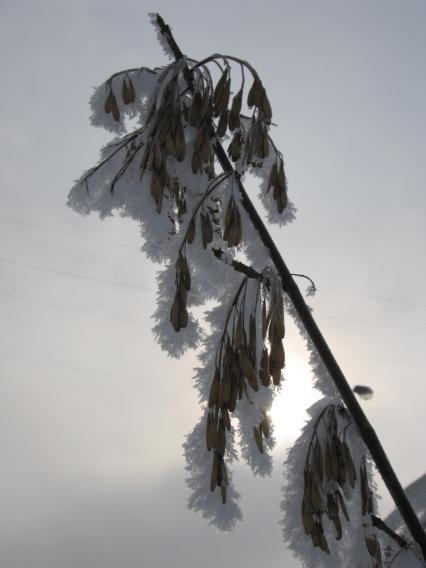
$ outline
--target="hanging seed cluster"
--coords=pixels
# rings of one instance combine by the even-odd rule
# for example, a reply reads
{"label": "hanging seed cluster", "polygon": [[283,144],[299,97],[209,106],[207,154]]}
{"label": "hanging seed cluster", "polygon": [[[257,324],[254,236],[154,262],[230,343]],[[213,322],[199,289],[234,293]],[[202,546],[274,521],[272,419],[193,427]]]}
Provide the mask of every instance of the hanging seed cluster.
{"label": "hanging seed cluster", "polygon": [[[115,94],[112,87],[111,80],[107,84],[108,94],[105,101],[104,109],[107,114],[111,113],[115,121],[119,122],[120,118],[120,113]],[[125,105],[135,102],[136,98],[136,94],[134,86],[132,81],[129,76],[125,76],[122,81],[122,88],[121,93],[122,99]]]}
{"label": "hanging seed cluster", "polygon": [[[142,153],[140,164],[140,178],[148,172],[150,190],[157,212],[161,214],[165,197],[171,197],[174,208],[171,218],[173,224],[186,213],[186,187],[180,187],[178,179],[170,175],[168,166],[170,157],[180,162],[187,160],[194,175],[207,173],[210,180],[215,178],[215,143],[229,132],[233,136],[227,150],[232,161],[261,168],[263,161],[273,151],[275,155],[267,191],[271,189],[278,211],[282,214],[287,204],[287,189],[282,156],[275,147],[269,136],[268,131],[272,116],[271,106],[264,87],[255,70],[244,61],[230,58],[241,66],[243,77],[238,91],[233,95],[231,89],[231,68],[227,59],[220,56],[212,56],[207,62],[221,60],[224,65],[223,71],[215,86],[207,65],[195,65],[191,71],[193,75],[193,87],[192,91],[182,88],[184,84],[183,71],[163,75],[154,94],[144,127],[131,136],[132,144],[123,141],[122,147],[126,149],[126,157],[111,186],[112,194],[116,182],[123,175],[134,158]],[[122,72],[121,91],[112,87],[112,78],[117,83],[117,74],[106,82],[107,94],[104,105],[105,112],[112,115],[115,121],[120,121],[120,112],[117,99],[120,95],[125,106],[136,101],[136,93],[133,83],[127,72]],[[250,127],[241,115],[244,96],[244,69],[249,70],[254,79],[246,98],[247,107],[252,110]],[[225,234],[231,233],[228,243],[239,243],[238,213]],[[217,120],[216,128],[213,120]]]}
{"label": "hanging seed cluster", "polygon": [[336,541],[342,539],[341,513],[349,522],[349,518],[343,495],[348,485],[354,489],[357,477],[354,464],[349,447],[339,429],[338,418],[341,409],[331,404],[321,414],[314,429],[304,469],[304,493],[302,503],[302,519],[305,532],[311,539],[314,546],[319,547],[325,552],[329,552],[328,543],[324,533],[322,519],[325,514],[334,525]]}
{"label": "hanging seed cluster", "polygon": [[214,151],[213,146],[214,140],[211,129],[211,122],[213,114],[213,104],[210,86],[200,79],[195,89],[190,105],[185,112],[185,116],[188,122],[195,130],[195,134],[191,164],[192,172],[195,174],[206,172],[211,180],[214,176]]}
{"label": "hanging seed cluster", "polygon": [[164,89],[158,106],[153,105],[149,120],[149,135],[142,158],[140,166],[142,176],[147,169],[151,173],[150,191],[156,205],[157,212],[161,213],[163,200],[166,192],[174,198],[177,208],[178,216],[185,214],[186,210],[185,190],[179,186],[178,180],[169,175],[168,168],[168,159],[172,157],[181,162],[186,158],[186,145],[184,128],[182,120],[180,93],[178,81],[176,77],[167,83]]}
{"label": "hanging seed cluster", "polygon": [[[341,514],[349,521],[349,517],[345,503],[344,495],[350,494],[349,488],[354,489],[358,479],[352,456],[346,440],[346,431],[349,424],[346,409],[329,404],[324,410],[319,417],[315,425],[307,456],[304,471],[304,492],[301,509],[303,525],[306,533],[311,538],[313,545],[328,553],[329,549],[323,526],[323,515],[327,516],[334,526],[336,540],[340,540],[342,536]],[[359,486],[361,495],[362,511],[362,516],[371,515],[374,511],[373,493],[369,485],[365,457],[362,457],[359,473]],[[382,560],[379,542],[375,534],[366,532],[365,540],[367,548],[372,560],[372,568],[382,568]]]}
{"label": "hanging seed cluster", "polygon": [[228,247],[238,246],[241,240],[242,234],[242,228],[240,212],[236,203],[233,195],[231,195],[226,209],[225,216],[224,225],[223,240],[227,243]]}
{"label": "hanging seed cluster", "polygon": [[287,184],[282,156],[278,155],[277,156],[276,160],[272,166],[267,188],[268,193],[272,189],[273,198],[276,202],[277,209],[279,213],[282,213],[287,206],[288,202],[287,191]]}
{"label": "hanging seed cluster", "polygon": [[[261,386],[270,387],[272,377],[274,385],[279,385],[281,378],[281,371],[284,366],[284,350],[282,344],[284,333],[284,316],[281,291],[278,282],[258,281],[255,305],[249,305],[247,298],[248,278],[244,278],[228,312],[224,330],[216,356],[216,365],[209,394],[206,433],[206,446],[209,451],[213,450],[211,480],[210,487],[212,492],[219,486],[222,496],[222,502],[226,502],[227,479],[224,458],[226,447],[226,432],[231,430],[230,413],[234,412],[239,400],[244,396],[250,397],[250,391],[257,392]],[[269,419],[265,412],[260,423],[253,428],[253,436],[259,451],[263,453],[263,439],[270,437],[270,426]],[[262,340],[262,361],[258,361],[258,338]]]}

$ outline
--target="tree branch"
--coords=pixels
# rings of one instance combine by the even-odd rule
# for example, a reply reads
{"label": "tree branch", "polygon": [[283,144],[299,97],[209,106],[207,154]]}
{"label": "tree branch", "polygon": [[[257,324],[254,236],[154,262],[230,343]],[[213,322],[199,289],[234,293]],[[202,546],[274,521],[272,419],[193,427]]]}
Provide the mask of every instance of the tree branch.
{"label": "tree branch", "polygon": [[[269,250],[271,258],[281,278],[283,290],[287,293],[318,353],[326,367],[357,427],[399,511],[415,541],[419,544],[426,560],[426,534],[407,497],[377,436],[362,409],[315,321],[310,310],[271,236],[248,195],[241,181],[241,177],[235,172],[237,183],[241,197],[241,203],[257,231],[262,242]],[[156,18],[158,27],[163,34],[176,58],[181,60],[183,55],[164,20],[157,14]],[[223,170],[229,172],[235,171],[222,145],[217,140],[214,146],[216,156]],[[186,66],[183,73],[190,89],[193,82],[191,70]],[[214,127],[212,123],[210,135],[215,136]]]}
{"label": "tree branch", "polygon": [[224,250],[212,248],[211,250],[218,259],[221,260],[233,268],[237,271],[253,279],[260,280],[263,276],[253,268],[248,266],[241,262],[233,260],[230,262],[226,259],[223,258],[224,254]]}
{"label": "tree branch", "polygon": [[396,541],[401,548],[405,547],[408,545],[407,541],[385,524],[383,520],[376,516],[372,514],[371,517],[373,526],[381,530],[391,538]]}

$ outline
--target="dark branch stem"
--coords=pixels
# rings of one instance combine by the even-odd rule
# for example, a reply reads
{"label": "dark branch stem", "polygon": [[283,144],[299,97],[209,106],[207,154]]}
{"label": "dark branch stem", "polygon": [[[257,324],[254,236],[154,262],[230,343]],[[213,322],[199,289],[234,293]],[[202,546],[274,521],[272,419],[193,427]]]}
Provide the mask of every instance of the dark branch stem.
{"label": "dark branch stem", "polygon": [[260,280],[262,279],[262,275],[253,268],[244,264],[244,263],[234,260],[228,263],[226,260],[224,261],[223,257],[224,253],[223,250],[219,249],[212,248],[212,251],[217,258],[222,261],[226,262],[235,270],[253,279]]}
{"label": "dark branch stem", "polygon": [[385,524],[383,520],[378,517],[374,515],[371,515],[372,523],[375,527],[381,530],[391,538],[397,542],[400,547],[406,547],[408,543],[406,540],[396,533],[389,527]]}
{"label": "dark branch stem", "polygon": [[292,273],[291,276],[294,277],[298,277],[303,278],[308,280],[312,286],[314,291],[318,290],[317,289],[313,280],[309,277],[307,275],[295,273]]}
{"label": "dark branch stem", "polygon": [[[283,290],[287,293],[295,308],[308,334],[316,348],[357,427],[375,463],[377,468],[412,536],[422,549],[423,555],[426,559],[426,534],[408,499],[378,438],[354,394],[320,330],[312,316],[311,312],[271,236],[244,188],[239,175],[235,173],[236,181],[241,197],[241,203],[257,231],[262,242],[269,250],[271,259],[281,278]],[[169,28],[161,17],[157,14],[157,24],[164,35],[177,60],[184,56],[176,43]],[[224,172],[235,172],[233,167],[221,143],[217,140],[214,146],[216,156]],[[192,72],[187,66],[183,72],[189,87],[192,87]]]}

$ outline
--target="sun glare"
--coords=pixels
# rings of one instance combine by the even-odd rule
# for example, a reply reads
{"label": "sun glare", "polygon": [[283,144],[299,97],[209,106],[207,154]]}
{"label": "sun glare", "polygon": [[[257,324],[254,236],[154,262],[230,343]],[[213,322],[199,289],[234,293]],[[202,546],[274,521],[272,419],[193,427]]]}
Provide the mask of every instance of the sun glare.
{"label": "sun glare", "polygon": [[287,361],[284,371],[284,380],[280,391],[276,396],[270,412],[271,419],[274,425],[274,433],[278,444],[289,439],[293,439],[297,436],[304,424],[307,417],[306,410],[314,402],[319,398],[319,394],[312,388],[312,375],[308,368],[303,366],[299,361]]}

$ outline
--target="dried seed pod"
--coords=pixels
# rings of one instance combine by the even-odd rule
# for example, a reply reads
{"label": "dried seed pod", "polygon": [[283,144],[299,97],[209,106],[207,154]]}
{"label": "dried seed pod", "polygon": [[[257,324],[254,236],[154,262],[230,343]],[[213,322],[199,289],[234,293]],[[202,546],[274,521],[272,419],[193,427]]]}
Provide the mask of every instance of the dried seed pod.
{"label": "dried seed pod", "polygon": [[309,493],[312,506],[315,512],[320,513],[324,512],[324,506],[322,497],[316,482],[311,474],[309,477]]}
{"label": "dried seed pod", "polygon": [[323,480],[323,463],[321,447],[319,441],[316,441],[313,448],[313,463],[314,461],[315,472],[320,482],[324,481]]}
{"label": "dried seed pod", "polygon": [[176,132],[174,142],[175,149],[177,161],[183,161],[185,157],[185,153],[186,149],[185,144],[185,138],[183,126],[179,117],[176,124]]}
{"label": "dried seed pod", "polygon": [[218,469],[220,466],[218,462],[218,457],[216,453],[216,451],[213,455],[212,464],[212,468],[210,482],[210,488],[211,492],[215,491],[217,485]]}
{"label": "dried seed pod", "polygon": [[306,510],[306,506],[304,498],[302,501],[302,506],[301,511],[302,521],[305,532],[307,536],[310,536],[314,530],[314,519],[312,513]]}
{"label": "dried seed pod", "polygon": [[250,356],[254,364],[254,367],[256,367],[257,347],[257,335],[256,322],[255,315],[251,313],[249,323],[249,348]]}
{"label": "dried seed pod", "polygon": [[270,367],[270,373],[272,377],[273,383],[275,386],[279,386],[281,382],[282,375],[281,374],[281,369],[278,367]]}
{"label": "dried seed pod", "polygon": [[222,504],[226,504],[227,498],[227,491],[226,486],[221,485],[221,492]]}
{"label": "dried seed pod", "polygon": [[120,114],[115,95],[113,95],[112,99],[111,108],[111,112],[114,119],[114,120],[118,122],[120,119]]}
{"label": "dried seed pod", "polygon": [[129,104],[130,101],[129,96],[128,86],[127,85],[126,80],[124,77],[122,84],[122,98],[125,105]]}
{"label": "dried seed pod", "polygon": [[170,316],[170,320],[175,331],[177,332],[180,330],[179,309],[179,301],[177,293],[174,300],[174,301],[172,305]]}
{"label": "dried seed pod", "polygon": [[271,346],[270,357],[269,362],[271,367],[279,367],[281,370],[284,366],[285,362],[285,357],[284,348],[281,340],[275,341]]}
{"label": "dried seed pod", "polygon": [[216,450],[219,456],[223,457],[225,452],[226,442],[226,437],[224,423],[222,418],[220,418],[219,421],[218,430],[218,434]]}
{"label": "dried seed pod", "polygon": [[235,203],[235,202],[232,196],[229,200],[225,215],[225,225],[224,229],[223,238],[227,243],[229,247],[236,246],[240,243],[242,234],[241,220],[239,210]]}
{"label": "dried seed pod", "polygon": [[110,87],[108,95],[105,101],[104,107],[105,113],[109,114],[112,110],[113,101],[114,95],[112,90]]}
{"label": "dried seed pod", "polygon": [[269,356],[268,352],[266,348],[264,348],[262,354],[262,356],[260,364],[259,374],[259,378],[264,387],[269,387],[270,383],[269,364]]}
{"label": "dried seed pod", "polygon": [[209,412],[207,417],[206,440],[206,445],[209,452],[212,448],[216,448],[218,441],[218,436],[217,432],[216,423],[213,415]]}
{"label": "dried seed pod", "polygon": [[216,132],[218,137],[222,138],[226,133],[228,122],[229,113],[228,109],[225,109],[220,115],[220,116]]}
{"label": "dried seed pod", "polygon": [[229,484],[229,482],[225,464],[224,459],[220,460],[221,478],[221,486],[224,487],[228,486]]}
{"label": "dried seed pod", "polygon": [[187,244],[192,244],[193,241],[195,237],[196,228],[195,217],[193,217],[190,222],[188,226],[186,241],[189,243]]}
{"label": "dried seed pod", "polygon": [[345,442],[343,442],[343,457],[348,478],[350,484],[353,489],[355,486],[355,482],[357,478],[355,468],[350,452],[349,448]]}
{"label": "dried seed pod", "polygon": [[227,67],[222,74],[220,78],[217,83],[214,91],[213,100],[214,107],[218,107],[217,106],[222,96],[222,93],[228,78],[229,68]]}
{"label": "dried seed pod", "polygon": [[286,193],[285,190],[280,190],[278,195],[277,198],[277,209],[280,214],[282,214],[285,208],[287,207],[288,203],[288,198]]}
{"label": "dried seed pod", "polygon": [[216,368],[215,372],[210,391],[208,405],[209,409],[218,404],[219,391],[220,387],[220,376],[219,369]]}
{"label": "dried seed pod", "polygon": [[186,289],[188,292],[191,287],[191,279],[190,275],[189,266],[186,257],[180,251],[178,257],[176,265],[179,272],[180,282]]}
{"label": "dried seed pod", "polygon": [[197,131],[194,141],[194,152],[196,151],[201,152],[202,147],[204,142],[204,139],[207,134],[205,126],[205,124],[202,124]]}
{"label": "dried seed pod", "polygon": [[265,414],[265,416],[260,424],[259,429],[263,434],[265,437],[265,438],[269,438],[270,436],[270,423],[269,419]]}
{"label": "dried seed pod", "polygon": [[369,554],[373,557],[377,554],[378,544],[375,536],[373,535],[367,535],[365,538],[366,543]]}
{"label": "dried seed pod", "polygon": [[280,160],[280,161],[277,173],[278,181],[278,186],[284,190],[286,191],[287,189],[287,183],[284,168],[284,164],[283,160]]}
{"label": "dried seed pod", "polygon": [[242,102],[242,96],[243,92],[241,88],[238,93],[234,96],[231,107],[228,120],[229,129],[232,131],[240,127],[240,117]]}
{"label": "dried seed pod", "polygon": [[194,152],[192,158],[192,160],[191,165],[193,174],[201,173],[199,172],[202,171],[202,163],[201,158],[198,152]]}
{"label": "dried seed pod", "polygon": [[323,532],[321,532],[320,536],[320,540],[319,545],[322,551],[329,553],[329,550],[327,541],[325,536]]}
{"label": "dried seed pod", "polygon": [[198,89],[193,96],[192,104],[190,108],[189,117],[189,123],[194,127],[198,125],[202,117],[202,109],[203,101],[201,93]]}
{"label": "dried seed pod", "polygon": [[234,337],[234,345],[237,350],[241,347],[243,343],[244,334],[243,325],[244,327],[243,320],[243,314],[240,310],[235,328]]}
{"label": "dried seed pod", "polygon": [[128,97],[129,103],[131,103],[135,102],[136,96],[134,85],[130,77],[128,79]]}
{"label": "dried seed pod", "polygon": [[278,184],[278,169],[277,162],[274,162],[274,163],[271,168],[270,175],[269,177],[267,190],[269,191],[271,187],[276,187]]}
{"label": "dried seed pod", "polygon": [[162,168],[163,162],[163,154],[158,138],[155,138],[153,146],[153,166],[159,173]]}
{"label": "dried seed pod", "polygon": [[227,408],[222,408],[221,410],[222,416],[226,430],[229,431],[231,430],[231,422],[229,412]]}
{"label": "dried seed pod", "polygon": [[347,521],[349,522],[350,520],[346,506],[342,495],[339,490],[336,490],[336,493],[339,504],[342,511]]}
{"label": "dried seed pod", "polygon": [[245,350],[241,348],[238,353],[239,361],[241,369],[249,384],[254,391],[258,391],[258,386],[256,374],[251,362]]}
{"label": "dried seed pod", "polygon": [[176,150],[172,134],[170,130],[171,129],[168,129],[165,135],[164,140],[164,146],[165,150],[168,155],[175,155],[176,151]]}
{"label": "dried seed pod", "polygon": [[227,109],[229,103],[230,93],[230,87],[231,81],[229,77],[225,83],[222,90],[220,98],[214,106],[214,116],[218,116]]}
{"label": "dried seed pod", "polygon": [[266,93],[266,90],[262,87],[260,107],[263,113],[266,122],[270,123],[270,122],[272,118],[272,111],[270,103]]}
{"label": "dried seed pod", "polygon": [[249,108],[255,106],[259,108],[262,102],[262,88],[263,90],[262,84],[256,76],[249,91],[247,101]]}
{"label": "dried seed pod", "polygon": [[150,187],[150,192],[156,204],[156,208],[158,213],[162,212],[161,211],[162,201],[162,189],[159,178],[156,172],[154,170],[152,173]]}
{"label": "dried seed pod", "polygon": [[260,452],[262,453],[264,452],[263,447],[263,441],[262,434],[261,430],[255,427],[253,427],[254,437],[256,444]]}
{"label": "dried seed pod", "polygon": [[220,386],[219,399],[218,403],[219,407],[224,407],[228,406],[230,401],[231,395],[231,377],[229,372],[225,372],[222,379]]}
{"label": "dried seed pod", "polygon": [[207,131],[206,129],[205,132],[201,148],[201,156],[203,163],[206,163],[210,161],[211,152],[210,141]]}
{"label": "dried seed pod", "polygon": [[255,149],[255,153],[260,160],[262,160],[266,157],[265,150],[265,143],[266,145],[265,139],[267,136],[263,123],[259,119],[256,124],[255,132],[256,132],[255,136],[256,144]]}
{"label": "dried seed pod", "polygon": [[187,306],[181,305],[179,307],[179,324],[180,328],[184,328],[187,326],[188,322],[188,313],[186,307]]}
{"label": "dried seed pod", "polygon": [[242,139],[241,134],[238,130],[234,135],[230,144],[228,148],[228,154],[232,161],[236,162],[236,161],[240,159],[241,155]]}

